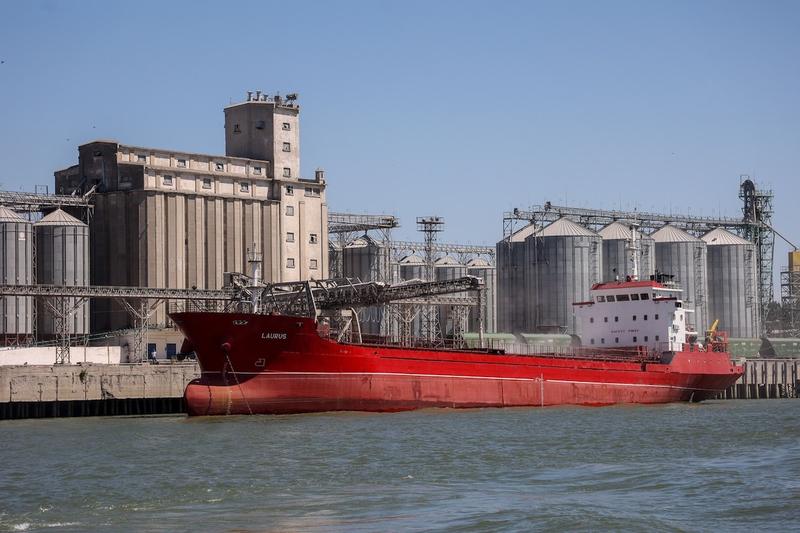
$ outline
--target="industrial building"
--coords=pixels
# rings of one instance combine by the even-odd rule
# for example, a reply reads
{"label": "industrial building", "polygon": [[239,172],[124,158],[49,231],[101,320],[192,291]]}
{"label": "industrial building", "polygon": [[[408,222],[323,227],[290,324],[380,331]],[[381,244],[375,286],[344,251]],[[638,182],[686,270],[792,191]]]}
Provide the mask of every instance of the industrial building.
{"label": "industrial building", "polygon": [[[452,294],[425,302],[401,303],[363,309],[358,312],[361,331],[367,335],[382,335],[396,339],[430,337],[453,340],[461,337],[465,331],[475,331],[494,332],[496,325],[497,309],[496,305],[494,249],[488,247],[438,242],[433,236],[441,231],[444,221],[439,217],[422,217],[418,219],[418,227],[425,237],[423,242],[409,242],[392,240],[390,230],[400,223],[388,215],[351,215],[336,213],[330,216],[330,262],[333,275],[367,281],[379,281],[394,284],[412,281],[431,280],[441,281],[454,279],[469,275],[482,278],[485,285],[480,300],[467,294]],[[429,225],[421,220],[434,221]]]}
{"label": "industrial building", "polygon": [[[567,303],[582,301],[589,297],[590,283],[633,277],[644,279],[655,276],[680,290],[689,325],[702,335],[715,319],[730,336],[745,342],[763,335],[766,303],[772,302],[772,249],[775,234],[784,238],[771,227],[772,193],[758,188],[747,176],[741,176],[739,196],[743,203],[743,218],[705,217],[657,213],[614,211],[556,206],[549,203],[526,210],[517,209],[504,215],[503,239],[496,244],[497,265],[498,331],[518,334],[537,333],[576,333]],[[800,260],[793,261],[790,254],[790,264],[795,265],[782,274],[785,307],[791,310],[800,308],[789,304],[799,301],[795,270],[800,273]]]}
{"label": "industrial building", "polygon": [[[225,155],[211,155],[128,145],[100,139],[78,147],[78,164],[55,173],[56,190],[62,194],[91,194],[95,211],[90,226],[90,280],[93,285],[214,289],[223,287],[225,272],[246,272],[248,249],[264,254],[262,278],[269,283],[328,277],[328,225],[324,172],[316,171],[313,179],[302,178],[300,167],[299,106],[294,95],[269,97],[259,91],[248,93],[247,100],[225,108]],[[114,330],[130,326],[130,315],[117,303],[110,300],[92,302],[92,331]],[[150,323],[166,325],[166,306],[161,304]]]}
{"label": "industrial building", "polygon": [[[0,206],[0,249],[3,255],[0,264],[0,284],[32,284],[34,279],[33,234],[32,224],[10,209]],[[33,298],[28,296],[5,296],[0,298],[0,334],[4,345],[23,344],[33,338],[34,331],[34,305]]]}
{"label": "industrial building", "polygon": [[[1,281],[8,285],[41,284],[88,288],[100,286],[203,290],[222,289],[228,272],[248,272],[248,253],[262,254],[261,278],[268,283],[342,277],[395,284],[413,280],[448,280],[468,275],[483,278],[484,286],[480,299],[465,293],[359,309],[358,320],[362,334],[402,339],[410,335],[432,341],[462,338],[465,332],[514,333],[513,341],[551,342],[540,335],[578,335],[572,304],[586,299],[594,283],[636,276],[642,280],[656,275],[681,289],[689,325],[701,333],[717,317],[732,337],[751,339],[762,334],[765,301],[771,298],[771,192],[760,190],[746,176],[740,181],[743,219],[584,209],[546,205],[504,214],[503,238],[493,247],[441,243],[437,240],[445,222],[437,216],[416,219],[422,242],[395,241],[390,231],[400,223],[392,216],[327,213],[325,174],[319,169],[310,180],[300,177],[299,107],[294,94],[284,98],[253,92],[242,102],[225,107],[225,156],[128,145],[104,139],[79,146],[77,164],[55,173],[56,189],[65,205],[48,205],[39,210],[41,218],[24,217],[5,207],[0,208]],[[166,301],[177,297],[152,297],[153,309],[137,308],[122,297],[104,297],[92,298],[64,295],[52,302],[27,295],[0,296],[0,333],[6,346],[69,335],[168,325]],[[791,258],[782,295],[787,302],[798,302],[800,262]],[[177,332],[160,339],[155,350],[173,354],[179,341]],[[139,333],[130,344],[136,353],[152,349]],[[76,208],[70,199],[87,204]]]}
{"label": "industrial building", "polygon": [[757,302],[758,273],[756,267],[756,248],[754,244],[722,228],[717,228],[700,237],[707,245],[707,264],[708,276],[708,306],[709,322],[718,318],[732,338],[753,338],[759,335],[759,313]]}
{"label": "industrial building", "polygon": [[656,270],[671,277],[671,281],[682,291],[681,296],[685,308],[691,312],[687,316],[688,325],[692,327],[697,331],[705,331],[708,327],[706,307],[706,296],[708,292],[707,277],[707,256],[706,243],[701,239],[695,237],[671,225],[667,224],[651,235],[655,243]]}
{"label": "industrial building", "polygon": [[[597,232],[602,238],[602,281],[622,280],[634,275],[640,279],[647,279],[655,273],[655,242],[652,237],[638,232],[636,228],[627,226],[618,221],[614,221]],[[636,264],[636,272],[633,271]]]}

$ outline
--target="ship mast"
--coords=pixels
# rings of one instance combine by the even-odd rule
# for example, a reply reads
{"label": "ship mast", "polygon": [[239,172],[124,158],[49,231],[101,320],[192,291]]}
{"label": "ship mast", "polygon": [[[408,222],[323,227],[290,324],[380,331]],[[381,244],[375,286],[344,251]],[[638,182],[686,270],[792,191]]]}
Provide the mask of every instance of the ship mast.
{"label": "ship mast", "polygon": [[629,227],[631,234],[627,249],[630,263],[630,277],[632,281],[637,281],[639,277],[640,240],[638,237],[638,229],[639,225],[633,221]]}

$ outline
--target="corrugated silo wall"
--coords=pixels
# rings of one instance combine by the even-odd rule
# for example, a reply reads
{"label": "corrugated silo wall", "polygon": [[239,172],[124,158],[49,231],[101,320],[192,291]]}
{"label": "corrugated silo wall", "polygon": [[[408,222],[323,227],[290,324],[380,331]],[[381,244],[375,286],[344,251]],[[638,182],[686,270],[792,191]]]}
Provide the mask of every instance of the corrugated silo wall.
{"label": "corrugated silo wall", "polygon": [[497,331],[509,333],[520,333],[525,331],[527,320],[527,313],[528,305],[526,301],[527,295],[526,285],[528,264],[526,263],[527,247],[525,242],[515,242],[501,241],[496,244],[496,264],[497,294],[496,298],[497,314]]}
{"label": "corrugated silo wall", "polygon": [[[0,249],[3,255],[0,261],[0,283],[7,284],[33,284],[33,234],[32,225],[28,222],[9,222],[0,222]],[[21,297],[7,296],[0,298],[0,340],[7,342],[22,342],[33,335],[33,297]]]}
{"label": "corrugated silo wall", "polygon": [[[343,272],[345,277],[358,278],[362,281],[382,281],[389,263],[389,251],[388,247],[370,244],[363,246],[345,247],[342,256]],[[362,333],[368,335],[379,335],[381,331],[381,325],[383,318],[383,307],[369,307],[359,310],[359,320]]]}
{"label": "corrugated silo wall", "polygon": [[656,267],[659,272],[675,276],[673,280],[682,291],[681,298],[683,299],[685,308],[695,312],[687,314],[687,322],[699,332],[703,332],[708,326],[707,320],[706,297],[708,293],[706,244],[702,242],[656,242],[655,247]]}
{"label": "corrugated silo wall", "polygon": [[[464,265],[449,265],[445,266],[439,266],[435,267],[435,275],[437,281],[443,281],[457,279],[467,275],[467,267]],[[451,306],[447,305],[438,306],[440,328],[444,336],[452,336],[454,331],[454,315]],[[463,298],[470,295],[464,292],[459,292],[447,296],[458,298]],[[474,315],[474,311],[469,308],[469,316]]]}
{"label": "corrugated silo wall", "polygon": [[[280,203],[268,200],[257,200],[165,193],[157,191],[109,192],[95,195],[95,209],[92,224],[92,283],[98,285],[121,285],[150,287],[220,289],[223,284],[224,272],[247,272],[247,251],[255,242],[263,253],[262,275],[265,282],[281,281],[282,261],[280,227]],[[93,332],[130,327],[132,319],[116,302],[98,299],[92,305]],[[150,321],[153,326],[167,324],[167,303],[159,305]]]}
{"label": "corrugated silo wall", "polygon": [[728,331],[729,337],[742,338],[753,338],[759,335],[757,304],[757,294],[758,280],[755,255],[755,247],[751,245],[713,245],[707,247],[708,263],[708,321],[720,320],[719,330]]}
{"label": "corrugated silo wall", "polygon": [[[621,239],[604,239],[602,243],[602,272],[601,281],[625,280],[627,276],[632,275],[629,246],[628,241]],[[655,242],[648,238],[641,238],[638,243],[640,256],[638,279],[647,281],[654,273],[654,250]]]}
{"label": "corrugated silo wall", "polygon": [[640,241],[641,257],[639,278],[642,280],[647,280],[655,274],[655,241],[650,238],[642,238]]}
{"label": "corrugated silo wall", "polygon": [[[36,239],[37,283],[67,286],[89,286],[89,226],[67,225],[63,226],[51,225],[35,226]],[[85,302],[78,306],[67,323],[70,333],[80,335],[89,334],[89,305]],[[52,311],[43,304],[37,311],[37,334],[41,339],[53,338],[56,333],[55,319]],[[67,305],[73,309],[77,302],[77,298],[67,298]]]}
{"label": "corrugated silo wall", "polygon": [[565,332],[569,334],[580,334],[577,322],[574,318],[574,307],[572,303],[589,300],[591,286],[599,281],[602,270],[602,239],[598,236],[570,236],[529,237],[527,240],[529,261],[528,282],[529,321],[526,328],[528,332]]}
{"label": "corrugated silo wall", "polygon": [[603,267],[601,281],[613,281],[616,279],[624,279],[628,272],[628,253],[626,249],[628,242],[622,239],[604,239],[602,244]]}
{"label": "corrugated silo wall", "polygon": [[[497,284],[496,280],[497,272],[495,268],[487,267],[477,267],[466,270],[468,275],[483,278],[485,289],[482,296],[481,307],[484,332],[489,333],[493,333],[497,331]],[[474,308],[470,308],[469,329],[472,332],[479,332],[479,327],[478,319]]]}

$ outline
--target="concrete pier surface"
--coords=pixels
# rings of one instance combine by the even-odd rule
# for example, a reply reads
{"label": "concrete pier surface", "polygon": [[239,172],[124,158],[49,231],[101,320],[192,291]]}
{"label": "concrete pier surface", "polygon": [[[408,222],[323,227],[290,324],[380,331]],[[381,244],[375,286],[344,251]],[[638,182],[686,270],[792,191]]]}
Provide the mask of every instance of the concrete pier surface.
{"label": "concrete pier surface", "polygon": [[[0,419],[51,417],[133,415],[179,413],[185,412],[183,394],[187,384],[200,375],[199,365],[195,362],[168,364],[101,364],[0,366]],[[750,359],[745,362],[745,373],[736,384],[719,396],[722,399],[800,398],[800,359]]]}
{"label": "concrete pier surface", "polygon": [[193,362],[170,364],[105,364],[0,366],[0,419],[39,417],[144,414],[183,412],[182,398],[186,385],[200,374],[199,366]]}

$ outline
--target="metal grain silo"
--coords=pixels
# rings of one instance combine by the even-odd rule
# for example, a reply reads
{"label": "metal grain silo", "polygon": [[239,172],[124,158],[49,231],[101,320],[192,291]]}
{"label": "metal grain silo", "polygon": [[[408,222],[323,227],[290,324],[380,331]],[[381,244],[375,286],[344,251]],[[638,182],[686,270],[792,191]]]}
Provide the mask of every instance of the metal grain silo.
{"label": "metal grain silo", "polygon": [[[631,228],[621,222],[615,221],[601,229],[598,233],[602,238],[602,263],[603,267],[601,281],[625,280],[627,276],[632,276],[633,257],[634,249]],[[647,280],[654,272],[654,242],[652,238],[637,231],[636,248],[638,252],[638,279]]]}
{"label": "metal grain silo", "polygon": [[596,233],[566,218],[563,217],[527,238],[527,299],[529,307],[527,332],[542,332],[580,334],[573,312],[573,303],[590,299],[591,286],[600,281],[602,266],[601,250],[602,238]]}
{"label": "metal grain silo", "polygon": [[[471,276],[482,278],[485,288],[481,302],[481,309],[484,332],[493,334],[496,330],[497,313],[496,268],[483,258],[476,258],[467,262],[467,274]],[[479,326],[475,310],[470,313],[469,325],[470,323],[470,331],[475,332],[479,331]]]}
{"label": "metal grain silo", "polygon": [[655,243],[656,270],[661,273],[673,276],[672,280],[683,291],[681,295],[685,308],[695,312],[687,314],[687,323],[698,331],[703,332],[708,327],[706,299],[707,291],[707,259],[705,242],[669,224],[659,229],[651,235]]}
{"label": "metal grain silo", "polygon": [[730,337],[741,338],[753,338],[759,336],[759,318],[757,293],[758,277],[756,262],[756,248],[754,244],[721,228],[717,228],[700,237],[707,244],[708,310],[708,321],[720,320],[719,328],[728,332]]}
{"label": "metal grain silo", "polygon": [[[417,255],[409,255],[400,259],[398,263],[399,283],[415,280],[421,281],[425,279],[425,262],[423,258]],[[413,319],[409,325],[409,333],[412,337],[417,338],[421,337],[422,325],[422,318],[418,313]],[[402,306],[402,301],[397,303]]]}
{"label": "metal grain silo", "polygon": [[423,258],[417,255],[409,255],[400,259],[399,264],[399,276],[402,281],[415,280],[425,280],[425,262]]}
{"label": "metal grain silo", "polygon": [[[384,244],[376,241],[369,236],[365,235],[348,244],[342,251],[342,262],[343,276],[349,278],[357,278],[363,281],[384,281],[389,282],[389,252],[389,248]],[[380,333],[383,316],[383,309],[377,306],[360,309],[359,314],[361,329],[364,334],[376,335]]]}
{"label": "metal grain silo", "polygon": [[[444,281],[457,279],[467,275],[467,266],[449,256],[445,256],[438,259],[434,262],[434,271],[436,281]],[[455,326],[454,321],[456,316],[451,305],[439,305],[439,322],[443,335],[448,336],[453,335]],[[469,296],[467,293],[454,293],[446,296],[454,298],[465,298]],[[464,328],[468,325],[464,323]]]}
{"label": "metal grain silo", "polygon": [[536,232],[537,226],[531,224],[514,233],[496,244],[496,266],[497,294],[496,298],[497,312],[497,331],[509,333],[520,333],[526,331],[528,306],[527,297],[527,249],[526,238]]}
{"label": "metal grain silo", "polygon": [[[31,223],[5,207],[0,207],[0,250],[3,254],[0,258],[0,283],[12,285],[33,285],[33,232]],[[33,297],[26,297],[5,296],[0,298],[0,338],[4,344],[13,344],[26,341],[33,335]]]}
{"label": "metal grain silo", "polygon": [[[35,223],[34,228],[36,238],[37,270],[37,283],[67,286],[89,286],[89,229],[87,225],[63,211],[58,209]],[[85,302],[79,305],[67,322],[70,333],[80,335],[89,333],[89,304]],[[37,317],[38,335],[43,338],[52,337],[56,332],[54,316],[51,309],[47,306],[41,305]],[[76,299],[68,299],[69,308],[75,307]]]}

